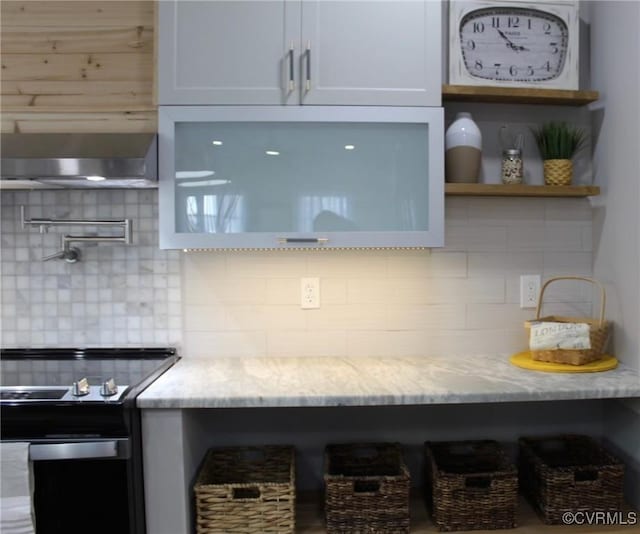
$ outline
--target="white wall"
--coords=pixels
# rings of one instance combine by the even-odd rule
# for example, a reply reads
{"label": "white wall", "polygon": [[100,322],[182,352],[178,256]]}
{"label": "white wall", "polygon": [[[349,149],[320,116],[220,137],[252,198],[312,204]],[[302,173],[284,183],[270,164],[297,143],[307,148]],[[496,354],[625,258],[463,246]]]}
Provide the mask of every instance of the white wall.
{"label": "white wall", "polygon": [[640,41],[637,29],[640,22],[640,2],[593,2],[592,7],[592,72],[593,88],[600,91],[601,98],[591,111],[594,130],[594,171],[596,183],[602,187],[602,196],[598,199],[594,227],[594,274],[608,284],[609,294],[608,316],[615,321],[615,350],[617,357],[640,370],[640,181],[638,177],[640,166]]}
{"label": "white wall", "polygon": [[[594,223],[594,275],[606,283],[609,294],[608,316],[614,321],[614,352],[619,359],[640,371],[640,167],[640,38],[637,30],[640,25],[640,2],[610,2],[591,3],[591,41],[592,61],[591,68],[593,88],[600,91],[601,98],[592,111],[594,134],[594,173],[596,181],[602,188],[603,194],[598,200]],[[628,500],[636,506],[640,504],[640,400],[624,404],[610,402],[605,415],[605,433],[627,463],[626,492]]]}

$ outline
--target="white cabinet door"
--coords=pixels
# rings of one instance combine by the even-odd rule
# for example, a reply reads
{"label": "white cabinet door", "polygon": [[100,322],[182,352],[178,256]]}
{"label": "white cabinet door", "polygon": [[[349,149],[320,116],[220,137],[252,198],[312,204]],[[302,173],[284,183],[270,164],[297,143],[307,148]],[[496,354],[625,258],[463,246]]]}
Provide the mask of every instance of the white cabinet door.
{"label": "white cabinet door", "polygon": [[302,15],[301,100],[303,104],[352,105],[441,106],[441,2],[425,0],[382,0],[360,1],[302,0]]}
{"label": "white cabinet door", "polygon": [[266,104],[277,105],[300,102],[297,87],[289,83],[289,77],[299,62],[300,38],[300,1],[281,0],[243,1],[162,0],[159,4],[158,74],[159,84],[159,104]]}

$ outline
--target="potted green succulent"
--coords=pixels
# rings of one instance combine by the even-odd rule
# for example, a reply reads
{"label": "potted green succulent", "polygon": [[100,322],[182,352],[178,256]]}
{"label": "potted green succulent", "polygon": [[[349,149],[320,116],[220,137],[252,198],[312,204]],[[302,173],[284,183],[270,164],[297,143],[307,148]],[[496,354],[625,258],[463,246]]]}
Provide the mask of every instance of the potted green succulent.
{"label": "potted green succulent", "polygon": [[586,134],[583,129],[568,125],[564,122],[555,122],[551,121],[531,130],[535,139],[541,156],[543,160],[545,185],[570,185],[572,180],[573,168],[571,160],[576,153],[585,146]]}

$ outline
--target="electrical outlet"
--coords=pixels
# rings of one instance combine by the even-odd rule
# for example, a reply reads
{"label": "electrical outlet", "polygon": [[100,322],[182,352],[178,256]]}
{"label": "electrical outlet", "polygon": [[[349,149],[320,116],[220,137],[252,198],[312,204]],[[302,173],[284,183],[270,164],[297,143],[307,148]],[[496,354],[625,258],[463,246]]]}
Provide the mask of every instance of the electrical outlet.
{"label": "electrical outlet", "polygon": [[301,278],[301,309],[316,309],[320,308],[320,287],[319,278]]}
{"label": "electrical outlet", "polygon": [[536,308],[538,304],[538,301],[541,284],[541,275],[521,275],[520,280],[520,307],[524,309],[529,308]]}

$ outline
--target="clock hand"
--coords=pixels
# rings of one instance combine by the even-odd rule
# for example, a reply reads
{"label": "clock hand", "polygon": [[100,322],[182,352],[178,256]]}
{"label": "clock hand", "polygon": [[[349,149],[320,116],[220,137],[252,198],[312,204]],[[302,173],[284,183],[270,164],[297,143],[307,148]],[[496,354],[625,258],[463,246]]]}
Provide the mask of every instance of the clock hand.
{"label": "clock hand", "polygon": [[502,38],[507,42],[509,47],[513,49],[516,46],[511,41],[501,30],[497,29],[497,31]]}
{"label": "clock hand", "polygon": [[502,38],[507,42],[506,46],[517,52],[520,51],[528,51],[530,50],[522,46],[514,44],[501,30],[497,29],[497,31]]}

